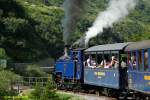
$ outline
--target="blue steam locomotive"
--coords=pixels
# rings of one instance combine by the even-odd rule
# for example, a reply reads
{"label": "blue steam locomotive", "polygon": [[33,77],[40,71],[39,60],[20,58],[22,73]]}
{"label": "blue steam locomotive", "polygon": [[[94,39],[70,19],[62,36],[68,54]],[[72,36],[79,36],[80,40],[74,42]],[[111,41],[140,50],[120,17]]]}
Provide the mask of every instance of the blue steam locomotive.
{"label": "blue steam locomotive", "polygon": [[65,58],[61,58],[56,61],[55,68],[55,80],[57,84],[58,88],[63,88],[67,89],[72,88],[76,86],[79,86],[87,90],[89,90],[93,89],[98,93],[102,92],[103,93],[107,95],[111,95],[115,93],[115,94],[119,95],[120,99],[126,99],[130,97],[134,98],[134,99],[138,97],[139,98],[144,95],[145,98],[146,96],[149,100],[150,90],[150,40],[144,40],[146,41],[134,42],[122,43],[108,44],[95,46],[85,49],[70,49],[69,57]]}

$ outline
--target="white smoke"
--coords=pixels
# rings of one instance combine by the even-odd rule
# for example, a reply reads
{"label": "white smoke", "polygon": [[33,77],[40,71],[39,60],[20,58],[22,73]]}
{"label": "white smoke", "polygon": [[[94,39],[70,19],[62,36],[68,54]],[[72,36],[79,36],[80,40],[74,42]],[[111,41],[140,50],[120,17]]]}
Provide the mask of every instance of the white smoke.
{"label": "white smoke", "polygon": [[109,3],[109,4],[108,8],[104,11],[100,13],[99,14],[98,16],[93,24],[93,26],[89,28],[87,32],[86,33],[85,40],[85,44],[87,44],[91,38],[92,38],[102,33],[104,28],[112,27],[113,23],[115,23],[119,21],[123,18],[128,15],[130,10],[131,10],[135,7],[136,3],[136,0],[110,0]]}

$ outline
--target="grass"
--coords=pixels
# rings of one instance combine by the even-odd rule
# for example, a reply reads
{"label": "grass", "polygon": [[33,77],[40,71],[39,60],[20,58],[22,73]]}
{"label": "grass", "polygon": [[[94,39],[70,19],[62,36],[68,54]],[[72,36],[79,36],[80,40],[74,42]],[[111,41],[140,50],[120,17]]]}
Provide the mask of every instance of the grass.
{"label": "grass", "polygon": [[62,92],[57,92],[58,97],[59,95],[60,100],[85,100],[83,98],[75,96],[73,94]]}
{"label": "grass", "polygon": [[[83,98],[72,95],[74,94],[63,92],[58,92],[60,91],[56,92],[56,96],[57,94],[60,99],[61,100],[85,100]],[[23,90],[22,93],[25,97],[26,96],[30,97],[31,93],[34,89],[26,89],[28,90]],[[30,98],[30,100],[31,100],[31,99]]]}
{"label": "grass", "polygon": [[23,90],[22,93],[24,95],[29,96],[34,89],[25,89],[27,90]]}

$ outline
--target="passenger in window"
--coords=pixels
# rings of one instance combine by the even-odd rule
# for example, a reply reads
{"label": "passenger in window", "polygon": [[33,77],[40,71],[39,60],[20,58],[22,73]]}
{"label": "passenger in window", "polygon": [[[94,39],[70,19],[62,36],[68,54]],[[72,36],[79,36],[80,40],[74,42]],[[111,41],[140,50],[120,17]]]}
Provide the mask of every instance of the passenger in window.
{"label": "passenger in window", "polygon": [[90,57],[87,59],[87,66],[91,68],[96,68],[96,63],[95,59],[92,58],[92,56],[88,56]]}
{"label": "passenger in window", "polygon": [[103,69],[105,65],[106,67],[106,59],[102,60],[98,67],[103,67]]}
{"label": "passenger in window", "polygon": [[111,68],[110,63],[108,59],[104,59],[101,63],[101,65],[105,68],[110,68],[110,66]]}
{"label": "passenger in window", "polygon": [[116,56],[112,56],[111,59],[110,65],[109,66],[114,68],[118,68],[119,67],[119,63],[115,57]]}
{"label": "passenger in window", "polygon": [[102,60],[99,66],[100,67],[104,67],[106,64],[106,60],[104,60],[106,59]]}
{"label": "passenger in window", "polygon": [[104,63],[104,68],[111,68],[110,62],[106,61],[105,65]]}
{"label": "passenger in window", "polygon": [[91,64],[92,68],[96,68],[96,66],[97,64],[95,59],[93,58],[91,62]]}
{"label": "passenger in window", "polygon": [[136,66],[136,61],[135,56],[131,56],[131,59],[129,61],[130,66],[132,66],[135,70]]}
{"label": "passenger in window", "polygon": [[87,66],[90,66],[91,64],[92,56],[90,54],[89,57],[87,60]]}
{"label": "passenger in window", "polygon": [[101,62],[99,66],[100,67],[106,68],[110,68],[110,65],[109,67],[110,63],[108,59],[108,57],[105,57]]}

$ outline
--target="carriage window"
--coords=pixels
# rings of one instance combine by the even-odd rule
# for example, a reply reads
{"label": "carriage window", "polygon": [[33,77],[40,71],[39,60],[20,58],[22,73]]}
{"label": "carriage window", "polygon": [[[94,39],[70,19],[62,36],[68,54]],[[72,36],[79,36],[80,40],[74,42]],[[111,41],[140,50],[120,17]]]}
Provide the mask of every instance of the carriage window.
{"label": "carriage window", "polygon": [[135,52],[128,53],[128,65],[129,65],[131,69],[135,70],[138,69],[139,71],[143,71],[144,68],[144,71],[148,71],[148,68],[149,64],[148,63],[150,60],[149,61],[150,58],[148,58],[148,54],[149,55],[147,50],[139,50],[137,51],[133,51]]}
{"label": "carriage window", "polygon": [[103,64],[100,63],[103,61],[103,53],[99,53],[98,55],[97,53],[97,67],[99,68],[103,68]]}
{"label": "carriage window", "polygon": [[111,66],[114,68],[118,68],[119,66],[119,54],[117,53],[112,53],[111,56]]}
{"label": "carriage window", "polygon": [[113,53],[109,52],[110,53],[107,53],[102,56],[100,57],[102,57],[101,62],[100,62],[98,67],[107,68],[118,68],[119,66],[118,54],[116,53],[117,54]]}
{"label": "carriage window", "polygon": [[100,64],[103,68],[110,68],[111,67],[110,64],[110,54],[104,54],[103,59]]}
{"label": "carriage window", "polygon": [[97,54],[90,54],[85,56],[85,60],[84,64],[86,67],[95,68],[96,68],[97,64],[96,58],[97,60],[96,55]]}
{"label": "carriage window", "polygon": [[139,50],[138,53],[138,70],[142,71],[143,70],[142,61],[142,50]]}
{"label": "carriage window", "polygon": [[146,49],[144,52],[144,71],[148,71],[148,51]]}
{"label": "carriage window", "polygon": [[87,59],[90,58],[88,57],[92,55],[89,54],[85,54],[84,57],[84,66],[87,67],[88,67],[87,63]]}
{"label": "carriage window", "polygon": [[136,59],[136,52],[130,52],[132,53],[128,53],[128,65],[129,65],[131,69],[136,70],[136,64],[137,66]]}

